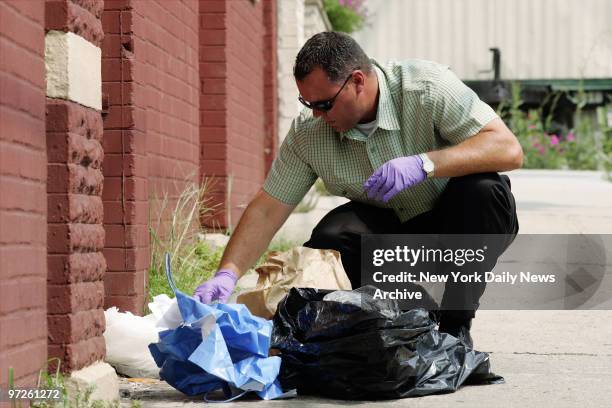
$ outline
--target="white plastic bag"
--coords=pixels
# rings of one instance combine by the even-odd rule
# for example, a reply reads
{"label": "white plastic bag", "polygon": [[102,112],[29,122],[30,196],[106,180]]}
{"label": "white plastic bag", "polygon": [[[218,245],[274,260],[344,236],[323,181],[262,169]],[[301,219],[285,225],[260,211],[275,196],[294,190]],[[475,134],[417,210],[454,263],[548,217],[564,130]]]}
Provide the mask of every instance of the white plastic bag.
{"label": "white plastic bag", "polygon": [[149,344],[159,341],[158,333],[163,330],[176,327],[180,322],[180,315],[175,297],[170,299],[167,295],[159,295],[154,298],[154,302],[148,304],[153,313],[143,317],[134,315],[129,312],[119,312],[115,306],[105,311],[106,327],[104,334],[106,346],[106,361],[114,367],[117,372],[130,377],[147,378],[159,378],[159,369],[155,363],[148,348]]}

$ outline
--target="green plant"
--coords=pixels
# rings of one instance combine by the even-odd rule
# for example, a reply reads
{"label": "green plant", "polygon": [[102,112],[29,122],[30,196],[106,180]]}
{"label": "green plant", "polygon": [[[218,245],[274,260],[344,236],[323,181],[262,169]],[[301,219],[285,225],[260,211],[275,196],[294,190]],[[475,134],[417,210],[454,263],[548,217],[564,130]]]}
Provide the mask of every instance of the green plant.
{"label": "green plant", "polygon": [[597,108],[597,121],[600,129],[602,129],[602,139],[601,143],[602,147],[602,151],[601,158],[602,166],[608,180],[612,181],[612,127],[608,126],[608,122],[607,115],[612,115],[612,105],[602,107]]}
{"label": "green plant", "polygon": [[349,33],[359,30],[363,25],[366,17],[367,11],[363,4],[363,0],[323,0],[324,8],[330,22],[334,31],[337,31]]}
{"label": "green plant", "polygon": [[197,236],[201,229],[201,221],[213,209],[207,196],[210,184],[206,182],[200,185],[193,183],[188,183],[175,200],[171,201],[165,192],[160,200],[153,198],[151,206],[155,215],[155,220],[150,212],[149,223],[151,258],[149,278],[149,292],[150,298],[161,293],[173,294],[168,285],[165,273],[164,257],[165,253],[169,253],[171,258],[171,265],[175,282],[180,290],[188,292],[212,274],[213,264],[219,260],[221,255],[219,250],[213,251],[203,243],[197,241]]}
{"label": "green plant", "polygon": [[[203,232],[200,226],[200,218],[212,211],[205,196],[209,188],[206,184],[200,186],[193,184],[188,184],[171,206],[168,196],[164,194],[162,199],[153,201],[157,210],[155,220],[150,215],[151,257],[151,264],[149,272],[149,300],[160,294],[166,294],[170,297],[175,296],[169,285],[165,272],[164,253],[170,253],[174,281],[178,289],[185,293],[192,293],[199,284],[208,279],[216,272],[224,251],[225,247],[213,248],[204,241],[198,239],[198,234]],[[270,251],[283,251],[292,247],[295,243],[281,239],[273,241],[266,252],[258,259],[256,267],[264,261]]]}
{"label": "green plant", "polygon": [[543,106],[550,101],[550,112],[553,112],[562,94],[558,92],[552,94],[543,102],[541,107],[524,112],[521,108],[522,104],[520,83],[513,83],[511,91],[511,100],[509,104],[501,105],[498,109],[498,114],[506,119],[511,129],[521,144],[524,154],[524,168],[555,169],[567,168],[579,170],[596,169],[597,165],[598,150],[595,135],[595,130],[590,121],[582,112],[585,100],[584,93],[580,94],[576,100],[577,107],[575,128],[564,134],[552,132],[552,114],[543,116]]}

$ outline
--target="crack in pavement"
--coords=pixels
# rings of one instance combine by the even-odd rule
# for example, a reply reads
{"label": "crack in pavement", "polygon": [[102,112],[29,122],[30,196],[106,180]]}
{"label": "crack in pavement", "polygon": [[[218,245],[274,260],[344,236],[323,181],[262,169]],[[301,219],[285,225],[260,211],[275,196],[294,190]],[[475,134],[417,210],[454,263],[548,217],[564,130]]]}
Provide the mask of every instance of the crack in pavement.
{"label": "crack in pavement", "polygon": [[504,354],[527,355],[531,355],[554,356],[583,356],[606,357],[612,357],[612,354],[604,353],[605,354],[585,353],[574,353],[568,352],[564,353],[558,352],[560,353],[549,353],[527,352],[500,352],[486,351],[486,353],[491,354]]}

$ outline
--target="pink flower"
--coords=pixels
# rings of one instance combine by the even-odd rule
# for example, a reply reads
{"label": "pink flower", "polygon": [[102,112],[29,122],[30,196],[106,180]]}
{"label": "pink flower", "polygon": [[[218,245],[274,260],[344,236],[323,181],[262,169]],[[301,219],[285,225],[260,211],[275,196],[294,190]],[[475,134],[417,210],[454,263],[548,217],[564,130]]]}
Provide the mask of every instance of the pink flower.
{"label": "pink flower", "polygon": [[540,155],[544,155],[545,151],[545,149],[542,145],[538,150]]}
{"label": "pink flower", "polygon": [[537,125],[532,124],[528,125],[528,129],[529,129],[531,130],[536,128],[536,126]]}
{"label": "pink flower", "polygon": [[551,136],[550,141],[551,145],[554,146],[559,144],[559,139],[557,135],[555,134]]}
{"label": "pink flower", "polygon": [[573,141],[575,140],[575,136],[574,136],[573,132],[569,132],[571,133],[568,133],[566,137],[567,141]]}
{"label": "pink flower", "polygon": [[532,145],[532,146],[537,148],[542,146],[541,145],[539,142],[534,142]]}
{"label": "pink flower", "polygon": [[345,0],[338,0],[338,2],[340,6],[344,6],[345,4]]}

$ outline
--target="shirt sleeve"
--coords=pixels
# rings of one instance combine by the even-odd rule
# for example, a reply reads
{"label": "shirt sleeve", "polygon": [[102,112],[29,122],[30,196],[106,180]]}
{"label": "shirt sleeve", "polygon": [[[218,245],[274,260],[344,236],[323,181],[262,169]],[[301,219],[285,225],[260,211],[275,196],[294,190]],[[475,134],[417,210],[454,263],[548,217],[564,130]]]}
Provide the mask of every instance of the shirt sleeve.
{"label": "shirt sleeve", "polygon": [[498,116],[494,110],[487,104],[479,99],[475,92],[466,85],[448,68],[443,68],[437,80],[432,81],[429,91],[429,96],[432,109],[434,124],[442,137],[453,144],[457,144],[477,134],[485,125]]}
{"label": "shirt sleeve", "polygon": [[300,155],[297,150],[297,144],[295,138],[294,123],[292,123],[290,129],[279,150],[279,154],[274,160],[264,183],[263,190],[270,195],[288,205],[297,205],[302,199],[314,183],[318,176],[311,167]]}

